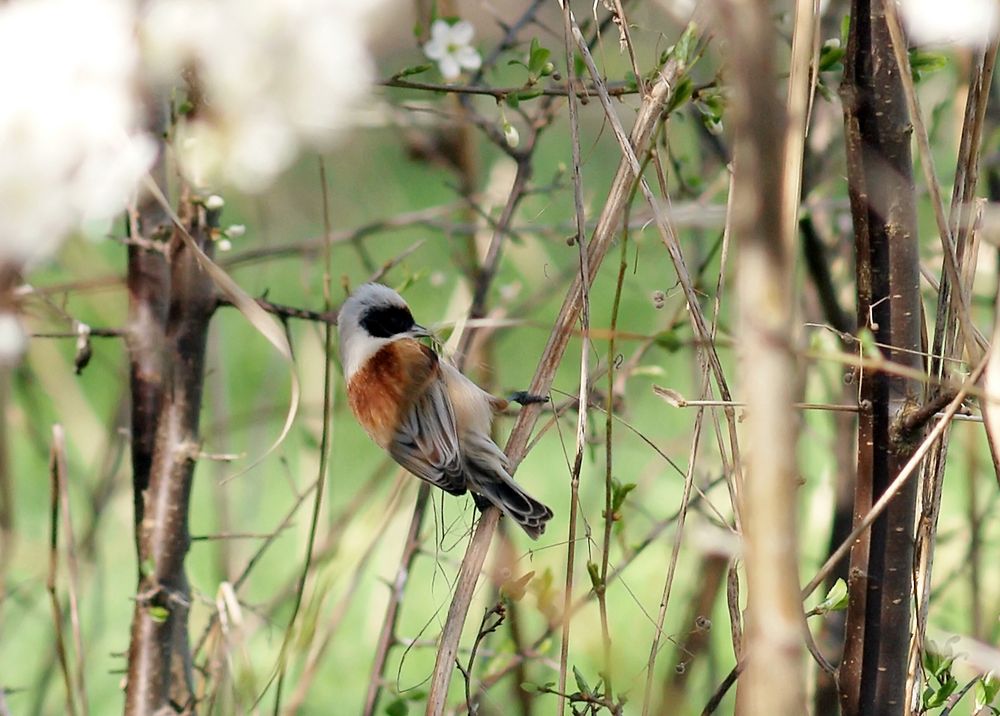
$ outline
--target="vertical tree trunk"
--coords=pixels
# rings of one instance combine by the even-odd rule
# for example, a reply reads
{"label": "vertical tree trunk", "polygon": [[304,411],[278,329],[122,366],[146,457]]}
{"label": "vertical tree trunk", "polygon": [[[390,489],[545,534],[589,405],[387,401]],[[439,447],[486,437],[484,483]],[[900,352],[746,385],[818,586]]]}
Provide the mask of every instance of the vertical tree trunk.
{"label": "vertical tree trunk", "polygon": [[[137,495],[137,539],[140,573],[131,633],[125,708],[126,714],[150,714],[162,711],[191,713],[194,709],[191,662],[187,631],[187,619],[191,596],[183,564],[189,547],[188,509],[195,462],[200,449],[198,427],[201,404],[207,330],[216,302],[212,281],[200,265],[177,228],[165,249],[167,276],[155,272],[156,287],[169,289],[155,298],[168,304],[162,335],[151,329],[141,335],[151,343],[140,345],[155,358],[157,384],[143,376],[138,384],[141,389],[133,408],[133,422],[145,431],[141,441],[134,441],[133,464],[137,466],[134,483],[143,491]],[[204,208],[185,200],[182,204],[182,220],[189,234],[205,249],[209,246],[210,217]],[[132,276],[130,260],[130,287],[135,283],[137,295],[150,290],[148,275]],[[142,357],[133,355],[133,375]],[[152,310],[141,304],[136,311]],[[154,320],[148,314],[141,321]]]}
{"label": "vertical tree trunk", "polygon": [[[885,19],[883,0],[853,0],[842,88],[849,188],[855,233],[858,310],[858,326],[870,328],[889,360],[920,369],[921,313],[915,204],[910,147],[911,128],[900,76]],[[851,557],[846,642],[840,673],[841,703],[845,716],[873,716],[903,713],[912,590],[913,525],[917,482],[909,481],[853,548]],[[864,369],[860,377],[860,404],[857,482],[854,511],[855,524],[865,515],[912,454],[916,436],[901,436],[892,428],[906,408],[920,398],[921,382]]]}

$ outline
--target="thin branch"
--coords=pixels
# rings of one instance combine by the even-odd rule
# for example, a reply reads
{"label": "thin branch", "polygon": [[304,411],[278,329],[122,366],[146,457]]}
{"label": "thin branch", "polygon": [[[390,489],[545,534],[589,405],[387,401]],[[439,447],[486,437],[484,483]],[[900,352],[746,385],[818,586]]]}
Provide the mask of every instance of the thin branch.
{"label": "thin branch", "polygon": [[[574,458],[571,471],[565,584],[564,593],[564,612],[572,603],[574,582],[576,537],[579,501],[579,486],[585,448],[588,410],[590,343],[585,337],[581,344],[579,394]],[[587,277],[589,273],[587,250],[585,242],[585,212],[583,204],[583,190],[581,170],[581,149],[577,97],[569,92],[568,103],[568,116],[571,140],[573,192],[576,223],[576,242],[578,250],[581,293],[580,320],[581,329],[586,333],[590,326],[590,295]],[[565,712],[565,697],[569,654],[570,620],[565,619],[561,631],[558,689],[560,693],[558,711],[561,715]],[[575,75],[570,4],[564,1],[563,8],[565,57],[567,68],[567,90],[573,86]],[[606,681],[610,681],[610,674],[605,674]]]}
{"label": "thin branch", "polygon": [[885,509],[899,490],[907,481],[925,455],[947,428],[969,393],[972,386],[978,381],[986,366],[987,360],[983,359],[948,405],[941,418],[916,449],[898,474],[838,548],[832,552],[820,569],[801,591],[803,599],[809,596],[823,581],[830,570],[850,551],[858,537],[866,531]]}
{"label": "thin branch", "polygon": [[[428,713],[435,716],[443,712],[462,626],[499,516],[497,509],[487,509],[481,518],[465,555],[441,640],[428,696]],[[569,335],[581,308],[583,292],[580,277],[576,276],[568,291],[529,389],[531,394],[547,394],[569,340]],[[614,239],[634,175],[628,162],[622,159],[596,228],[588,245],[588,283],[593,281],[593,276]],[[633,130],[631,144],[639,153],[644,151],[681,69],[677,64],[670,64],[664,71],[642,103]],[[523,459],[531,430],[541,411],[539,405],[529,405],[520,412],[505,450],[513,467]]]}
{"label": "thin branch", "polygon": [[[556,85],[541,87],[528,85],[504,87],[492,87],[481,85],[440,84],[420,82],[394,77],[381,81],[381,86],[435,92],[450,94],[491,96],[499,102],[506,101],[507,97],[529,95],[521,101],[539,96],[558,97],[588,98],[596,94],[595,86],[574,82],[572,91],[565,85]],[[639,90],[631,82],[609,83],[608,90],[610,96],[620,97],[639,94]]]}
{"label": "thin branch", "polygon": [[46,586],[49,594],[55,634],[55,643],[60,669],[63,675],[67,713],[71,716],[77,715],[76,690],[70,668],[63,628],[64,619],[57,590],[58,558],[59,543],[58,534],[60,497],[66,477],[65,446],[63,429],[60,425],[54,425],[50,462],[50,519],[49,568]]}
{"label": "thin branch", "polygon": [[[288,649],[302,601],[313,558],[313,553],[326,484],[332,432],[333,384],[333,361],[329,359],[333,352],[333,326],[327,321],[324,327],[324,355],[328,357],[324,364],[322,428],[316,488],[304,559],[292,609],[285,631],[279,658],[278,673],[273,712],[276,716],[280,713],[283,686],[287,667]],[[324,251],[323,289],[324,313],[328,315],[332,312],[332,259],[330,242],[327,240]],[[324,235],[329,237],[331,229],[327,178],[324,159],[318,158],[318,177],[321,189]]]}

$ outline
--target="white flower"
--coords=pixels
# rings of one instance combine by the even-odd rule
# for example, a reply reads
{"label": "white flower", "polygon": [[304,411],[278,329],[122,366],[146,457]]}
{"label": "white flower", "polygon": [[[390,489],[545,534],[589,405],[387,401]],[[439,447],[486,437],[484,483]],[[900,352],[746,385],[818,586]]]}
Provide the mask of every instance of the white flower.
{"label": "white flower", "polygon": [[12,313],[4,312],[0,314],[0,367],[13,365],[17,363],[27,348],[27,337],[19,318]]}
{"label": "white flower", "polygon": [[203,187],[222,179],[250,192],[262,190],[292,162],[302,147],[323,149],[356,121],[374,79],[374,67],[364,43],[372,28],[374,11],[385,2],[358,2],[346,0],[152,0],[142,21],[141,33],[146,61],[162,82],[179,84],[180,72],[187,66],[197,67],[199,84],[207,100],[195,119],[181,123],[175,144],[184,172],[193,183]]}
{"label": "white flower", "polygon": [[431,40],[423,46],[425,55],[436,62],[444,79],[452,81],[458,78],[463,70],[478,70],[482,61],[476,49],[470,45],[475,32],[474,28],[468,21],[460,21],[452,25],[445,21],[438,19],[431,26]]}
{"label": "white flower", "polygon": [[905,24],[911,39],[918,44],[938,45],[955,43],[969,46],[980,47],[987,45],[1000,29],[1000,7],[995,0],[953,0],[947,3],[940,0],[902,0],[901,7]]}
{"label": "white flower", "polygon": [[137,131],[140,121],[140,104],[134,92],[137,54],[133,37],[133,17],[125,0],[36,0],[0,4],[0,86],[4,89],[0,105],[0,261],[28,267],[52,255],[66,236],[88,224],[106,221],[123,209],[138,181],[153,160],[154,146],[150,139]]}
{"label": "white flower", "polygon": [[223,208],[225,204],[225,200],[221,195],[213,194],[205,199],[204,204],[205,208],[211,210],[218,210]]}
{"label": "white flower", "polygon": [[242,224],[232,224],[223,233],[229,238],[239,238],[245,235],[246,231],[246,226]]}
{"label": "white flower", "polygon": [[503,126],[503,133],[508,146],[513,149],[517,148],[519,144],[519,134],[517,129],[513,125],[506,121]]}

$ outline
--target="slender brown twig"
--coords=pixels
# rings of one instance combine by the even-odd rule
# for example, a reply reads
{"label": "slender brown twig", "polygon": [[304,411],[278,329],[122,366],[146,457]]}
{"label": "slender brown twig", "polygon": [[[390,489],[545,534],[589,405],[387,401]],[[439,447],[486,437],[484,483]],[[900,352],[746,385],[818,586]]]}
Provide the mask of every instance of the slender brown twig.
{"label": "slender brown twig", "polygon": [[[428,714],[442,714],[462,627],[499,515],[497,510],[488,508],[481,518],[464,557],[455,592],[446,621],[428,695]],[[531,394],[547,394],[568,342],[571,329],[577,318],[582,302],[581,277],[577,276],[568,291],[529,389]],[[620,164],[597,225],[588,244],[588,282],[593,281],[593,276],[611,244],[635,175],[624,158]],[[633,128],[631,146],[640,152],[644,151],[681,69],[675,62],[667,66],[642,103]],[[513,467],[523,459],[531,430],[542,408],[536,405],[530,405],[521,410],[505,449]]]}
{"label": "slender brown twig", "polygon": [[59,425],[54,425],[52,432],[53,438],[50,461],[50,520],[49,567],[46,585],[50,598],[55,636],[56,651],[64,682],[67,715],[73,716],[77,715],[76,687],[69,662],[64,633],[64,619],[57,589],[59,540],[58,531],[60,507],[60,498],[66,478],[65,443],[63,428]]}

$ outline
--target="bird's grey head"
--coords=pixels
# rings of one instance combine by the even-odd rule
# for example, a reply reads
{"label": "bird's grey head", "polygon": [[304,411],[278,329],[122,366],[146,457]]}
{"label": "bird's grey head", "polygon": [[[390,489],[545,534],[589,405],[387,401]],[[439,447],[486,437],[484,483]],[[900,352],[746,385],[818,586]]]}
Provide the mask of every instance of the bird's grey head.
{"label": "bird's grey head", "polygon": [[342,306],[338,315],[338,331],[340,339],[340,353],[345,376],[349,379],[363,364],[370,357],[386,344],[399,338],[426,335],[426,331],[414,321],[411,311],[405,301],[396,291],[382,284],[367,283],[358,287]]}

